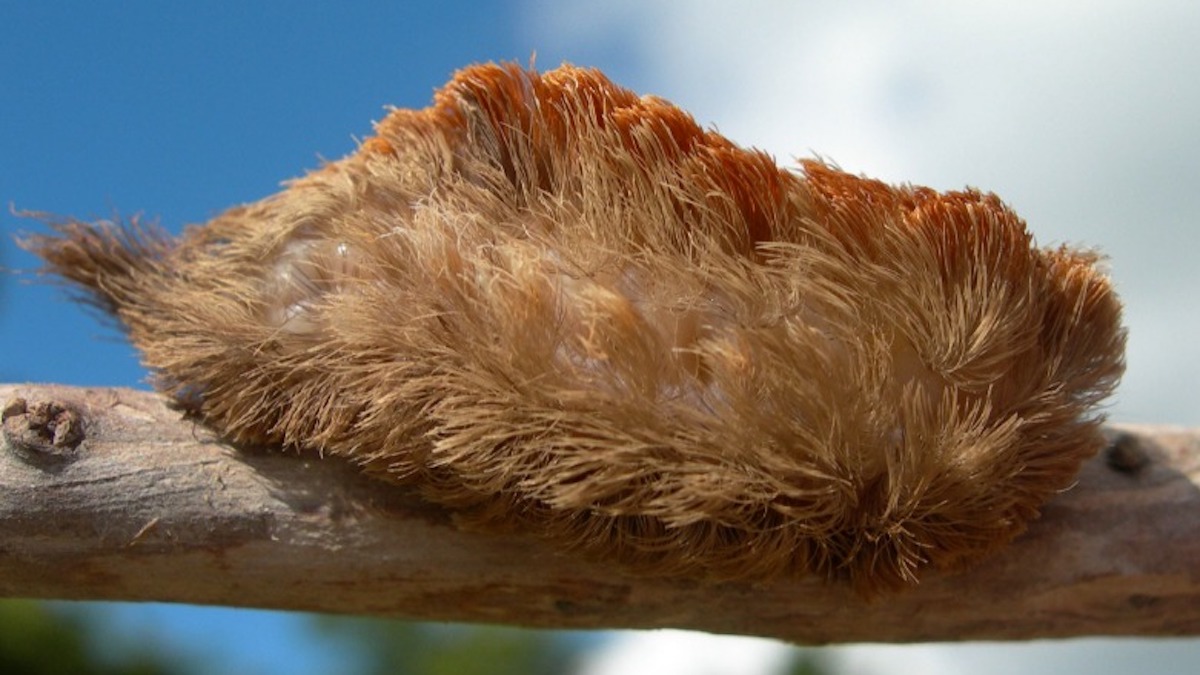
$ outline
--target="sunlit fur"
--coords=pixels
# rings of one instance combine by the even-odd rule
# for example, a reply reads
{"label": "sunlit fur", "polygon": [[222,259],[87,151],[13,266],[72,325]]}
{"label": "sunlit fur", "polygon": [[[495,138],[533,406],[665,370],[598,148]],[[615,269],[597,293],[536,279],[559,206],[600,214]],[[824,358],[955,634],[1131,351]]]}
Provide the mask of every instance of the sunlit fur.
{"label": "sunlit fur", "polygon": [[1021,220],[991,194],[887,186],[811,160],[788,172],[763,153],[741,149],[660,98],[635,96],[594,71],[565,66],[541,75],[514,65],[481,65],[460,71],[425,110],[393,110],[357,152],[293,182],[279,194],[232,210],[176,238],[139,224],[54,222],[55,235],[29,237],[24,244],[124,323],[163,391],[197,407],[206,422],[237,442],[311,448],[353,459],[378,478],[415,484],[429,500],[455,508],[470,526],[524,530],[646,573],[761,581],[810,573],[849,581],[867,593],[916,581],[922,567],[957,567],[1011,540],[1102,443],[1096,404],[1112,391],[1123,368],[1119,302],[1091,252],[1037,248]]}

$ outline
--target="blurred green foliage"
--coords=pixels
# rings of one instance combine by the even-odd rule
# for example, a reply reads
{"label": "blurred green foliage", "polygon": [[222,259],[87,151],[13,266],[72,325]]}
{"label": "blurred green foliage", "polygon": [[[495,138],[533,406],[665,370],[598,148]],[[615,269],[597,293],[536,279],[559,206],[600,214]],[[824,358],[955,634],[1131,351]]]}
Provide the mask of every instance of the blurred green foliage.
{"label": "blurred green foliage", "polygon": [[579,635],[567,632],[526,630],[506,627],[423,623],[344,617],[316,617],[316,628],[329,639],[341,644],[360,659],[357,675],[564,675],[575,671],[580,647]]}
{"label": "blurred green foliage", "polygon": [[797,648],[794,652],[782,675],[826,675],[832,672],[824,663],[824,661],[815,650]]}
{"label": "blurred green foliage", "polygon": [[180,675],[193,672],[151,650],[130,644],[113,651],[112,658],[101,658],[89,639],[92,633],[88,620],[55,612],[42,603],[20,600],[0,600],[0,673],[19,675]]}

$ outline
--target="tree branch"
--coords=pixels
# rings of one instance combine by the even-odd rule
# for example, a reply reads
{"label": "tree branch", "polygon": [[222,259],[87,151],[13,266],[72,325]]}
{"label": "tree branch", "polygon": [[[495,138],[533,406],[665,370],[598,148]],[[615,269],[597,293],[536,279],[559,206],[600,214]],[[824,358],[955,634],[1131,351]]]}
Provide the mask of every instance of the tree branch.
{"label": "tree branch", "polygon": [[928,575],[917,589],[871,601],[817,580],[756,585],[644,578],[558,553],[535,538],[468,533],[455,528],[451,513],[421,501],[403,489],[371,481],[342,461],[231,448],[145,391],[0,384],[5,444],[0,450],[0,595],[95,600],[151,600],[569,628],[670,627],[773,637],[806,643],[1040,638],[1085,635],[1196,635],[1200,627],[1200,431],[1154,427],[1113,427],[1113,445],[1083,468],[1077,487],[1046,505],[1042,518],[1013,545],[966,574]]}

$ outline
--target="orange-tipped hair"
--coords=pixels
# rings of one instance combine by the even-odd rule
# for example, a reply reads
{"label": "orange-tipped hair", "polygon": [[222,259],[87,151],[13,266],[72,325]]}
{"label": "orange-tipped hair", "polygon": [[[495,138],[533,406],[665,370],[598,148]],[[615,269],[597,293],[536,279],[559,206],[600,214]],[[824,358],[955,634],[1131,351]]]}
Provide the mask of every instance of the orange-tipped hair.
{"label": "orange-tipped hair", "polygon": [[1011,540],[1102,444],[1096,405],[1112,391],[1124,367],[1119,303],[1091,253],[1037,248],[1022,221],[991,194],[890,186],[808,160],[797,173],[780,169],[763,153],[741,149],[661,99],[635,96],[595,71],[565,66],[542,75],[513,65],[480,65],[460,71],[425,111],[393,110],[357,152],[295,181],[279,194],[232,210],[176,239],[140,226],[66,222],[24,244],[124,323],[164,393],[190,401],[208,423],[234,441],[318,449],[356,461],[375,477],[418,485],[428,499],[458,509],[475,525],[523,529],[650,573],[758,580],[811,573],[849,581],[868,592],[915,582],[922,567],[959,567]]}

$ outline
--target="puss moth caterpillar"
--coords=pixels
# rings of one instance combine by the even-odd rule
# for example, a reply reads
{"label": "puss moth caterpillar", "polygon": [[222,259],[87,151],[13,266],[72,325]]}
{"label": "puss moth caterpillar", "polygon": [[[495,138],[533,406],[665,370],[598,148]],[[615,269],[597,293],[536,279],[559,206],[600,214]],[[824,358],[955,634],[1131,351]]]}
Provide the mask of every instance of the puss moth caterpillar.
{"label": "puss moth caterpillar", "polygon": [[959,567],[1011,540],[1102,444],[1096,405],[1113,390],[1124,367],[1119,302],[1091,252],[1036,247],[1023,222],[993,194],[888,186],[812,160],[789,172],[761,152],[740,148],[660,98],[635,96],[594,70],[565,66],[542,74],[513,65],[488,64],[461,70],[425,110],[392,110],[356,152],[292,182],[280,193],[231,210],[177,238],[138,223],[52,222],[56,234],[30,237],[23,244],[123,323],[163,392],[193,404],[206,422],[235,442],[309,448],[349,458],[375,477],[418,486],[427,499],[456,509],[474,526],[527,529],[561,545],[651,573],[753,581],[815,573],[871,592],[916,582],[923,567]]}

